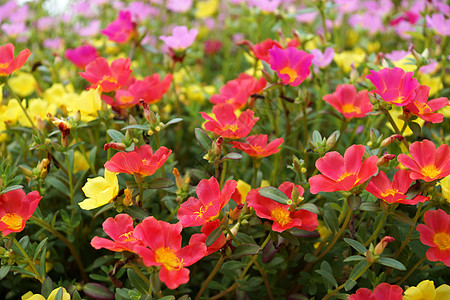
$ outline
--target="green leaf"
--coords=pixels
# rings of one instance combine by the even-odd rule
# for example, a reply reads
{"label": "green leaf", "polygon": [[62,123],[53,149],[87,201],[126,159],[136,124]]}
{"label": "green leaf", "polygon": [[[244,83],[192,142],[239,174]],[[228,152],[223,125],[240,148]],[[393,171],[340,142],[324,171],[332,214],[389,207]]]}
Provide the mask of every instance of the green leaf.
{"label": "green leaf", "polygon": [[126,140],[125,135],[118,131],[113,129],[108,129],[107,132],[107,134],[111,137],[113,141],[120,142],[124,141]]}
{"label": "green leaf", "polygon": [[147,183],[147,188],[150,189],[157,189],[168,188],[174,186],[175,184],[173,181],[167,178],[155,178],[148,182]]}
{"label": "green leaf", "polygon": [[352,211],[355,211],[359,209],[361,205],[362,201],[362,200],[361,196],[352,194],[347,198],[347,202],[349,207]]}
{"label": "green leaf", "polygon": [[276,188],[267,186],[269,187],[264,187],[259,189],[258,191],[261,196],[271,199],[281,204],[282,204],[286,205],[288,200],[290,200],[285,194]]}
{"label": "green leaf", "polygon": [[133,129],[146,130],[146,131],[150,130],[150,126],[146,124],[142,125],[136,124],[134,125],[130,125],[125,127],[120,130],[124,131],[122,130]]}
{"label": "green leaf", "polygon": [[306,253],[304,257],[304,260],[308,263],[314,262],[317,261],[318,258],[312,254],[310,253]]}
{"label": "green leaf", "polygon": [[223,157],[222,157],[221,161],[228,159],[237,160],[241,159],[243,156],[240,154],[236,152],[231,152],[229,153]]}
{"label": "green leaf", "polygon": [[415,222],[407,215],[404,213],[400,211],[395,211],[392,215],[396,220],[402,223],[406,224],[410,226],[415,226]]}
{"label": "green leaf", "polygon": [[322,142],[322,138],[320,132],[316,130],[314,130],[312,135],[312,139],[314,143],[318,143]]}
{"label": "green leaf", "polygon": [[321,275],[325,281],[329,282],[332,286],[337,287],[338,287],[338,284],[334,277],[328,272],[324,270],[315,270],[315,272]]}
{"label": "green leaf", "polygon": [[369,262],[366,260],[362,260],[364,261],[361,261],[357,264],[356,264],[351,273],[349,277],[349,279],[355,279],[356,276],[368,266]]}
{"label": "green leaf", "polygon": [[204,151],[207,152],[211,147],[212,143],[212,139],[208,136],[206,132],[200,128],[195,128],[195,136],[198,142]]}
{"label": "green leaf", "polygon": [[19,241],[19,242],[23,249],[26,249],[28,247],[30,240],[29,236],[26,236],[22,237]]}
{"label": "green leaf", "polygon": [[58,288],[57,292],[54,299],[57,300],[63,300],[63,295],[64,291],[63,288],[59,287],[61,288]]}
{"label": "green leaf", "polygon": [[361,256],[357,255],[352,255],[354,256],[350,256],[344,259],[343,261],[346,262],[357,261],[366,260],[366,257]]}
{"label": "green leaf", "polygon": [[145,295],[148,294],[149,288],[149,287],[145,282],[133,269],[129,268],[127,270],[127,274],[130,281],[133,286],[140,292]]}
{"label": "green leaf", "polygon": [[421,134],[421,128],[419,124],[414,122],[408,122],[408,125],[411,130],[416,136],[420,136]]}
{"label": "green leaf", "polygon": [[364,255],[367,251],[366,247],[358,241],[347,238],[344,238],[344,241],[361,254]]}
{"label": "green leaf", "polygon": [[[357,283],[355,280],[350,279],[348,280],[347,280],[344,286],[345,290],[348,291],[352,289]],[[347,299],[346,297],[345,299]]]}
{"label": "green leaf", "polygon": [[70,299],[75,300],[82,300],[77,290],[75,290],[72,295],[72,298]]}
{"label": "green leaf", "polygon": [[109,203],[103,206],[95,213],[94,218],[95,218],[107,211],[113,208],[114,208],[114,203]]}
{"label": "green leaf", "polygon": [[125,212],[131,216],[133,218],[140,219],[138,220],[143,220],[147,217],[149,216],[149,215],[145,209],[135,206],[129,206],[129,207],[125,209]]}
{"label": "green leaf", "polygon": [[45,246],[45,248],[44,253],[46,250],[46,242],[47,244],[48,237],[46,238],[40,242],[37,248],[36,247],[36,251],[33,258],[33,261],[36,260],[39,254]]}
{"label": "green leaf", "polygon": [[175,118],[171,120],[164,124],[163,129],[173,124],[175,124],[183,121],[183,119],[181,118]]}
{"label": "green leaf", "polygon": [[306,210],[315,214],[320,214],[320,211],[316,205],[311,203],[306,203],[302,205],[301,205],[296,208],[297,212],[299,210]]}
{"label": "green leaf", "polygon": [[242,268],[246,266],[246,263],[241,261],[228,261],[223,264],[221,268],[221,271],[227,272],[232,271],[237,269]]}
{"label": "green leaf", "polygon": [[230,259],[238,259],[244,256],[250,255],[254,255],[258,253],[261,248],[259,245],[253,244],[242,244],[237,247],[236,248],[230,256]]}
{"label": "green leaf", "polygon": [[0,267],[0,280],[1,280],[8,274],[12,267],[12,265],[4,265]]}
{"label": "green leaf", "polygon": [[339,223],[338,218],[336,214],[334,209],[331,207],[329,203],[326,203],[324,206],[323,210],[324,212],[324,221],[326,226],[333,232],[337,232],[339,229]]}
{"label": "green leaf", "polygon": [[380,211],[380,208],[378,204],[374,203],[362,203],[360,207],[359,206],[359,210],[364,211],[371,211],[375,212],[376,211]]}
{"label": "green leaf", "polygon": [[212,245],[220,236],[222,233],[222,228],[220,225],[219,227],[215,229],[210,233],[205,242],[206,246],[208,247]]}
{"label": "green leaf", "polygon": [[405,266],[400,262],[394,259],[385,257],[380,257],[378,261],[378,263],[382,264],[383,265],[397,269],[402,271],[406,270]]}
{"label": "green leaf", "polygon": [[96,299],[110,300],[108,299],[114,300],[114,295],[110,290],[103,286],[97,283],[88,283],[83,286],[83,291],[87,296]]}
{"label": "green leaf", "polygon": [[24,187],[21,185],[12,185],[14,186],[10,186],[0,192],[0,195],[14,190],[21,189]]}
{"label": "green leaf", "polygon": [[24,269],[17,266],[13,266],[11,269],[11,271],[20,273],[31,277],[34,278],[36,277],[35,274],[29,271]]}
{"label": "green leaf", "polygon": [[292,234],[292,233],[287,230],[284,231],[279,234],[287,241],[291,244],[296,245],[294,246],[299,246],[300,244],[299,239]]}
{"label": "green leaf", "polygon": [[41,252],[41,256],[39,268],[39,273],[43,279],[44,278],[46,277],[46,268],[45,264],[46,258],[46,244],[45,246]]}
{"label": "green leaf", "polygon": [[89,156],[89,160],[92,166],[95,166],[97,150],[97,146],[94,146],[90,151]]}
{"label": "green leaf", "polygon": [[47,276],[44,281],[42,285],[41,291],[42,297],[43,295],[46,299],[49,296],[53,289],[53,283],[50,277],[48,276]]}
{"label": "green leaf", "polygon": [[167,295],[169,296],[165,296],[161,298],[158,299],[160,300],[175,300],[176,299],[175,296],[171,295]]}
{"label": "green leaf", "polygon": [[64,195],[65,195],[68,197],[70,196],[70,192],[68,187],[62,182],[60,180],[53,176],[47,176],[46,181],[49,185],[53,187]]}

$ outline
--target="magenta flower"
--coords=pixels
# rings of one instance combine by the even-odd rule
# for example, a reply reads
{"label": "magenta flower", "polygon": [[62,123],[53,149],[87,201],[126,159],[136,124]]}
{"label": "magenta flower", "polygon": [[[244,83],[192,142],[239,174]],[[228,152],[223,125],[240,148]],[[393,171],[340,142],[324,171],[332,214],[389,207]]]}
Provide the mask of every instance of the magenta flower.
{"label": "magenta flower", "polygon": [[385,101],[396,105],[397,106],[405,106],[416,96],[414,91],[419,85],[418,81],[412,77],[414,72],[406,72],[400,68],[385,68],[377,72],[371,70],[369,75],[366,76],[377,89],[370,92],[377,94]]}
{"label": "magenta flower", "polygon": [[95,47],[92,46],[87,44],[88,45],[83,45],[78,47],[74,49],[67,49],[64,56],[79,68],[84,69],[88,64],[96,59],[99,55]]}
{"label": "magenta flower", "polygon": [[107,36],[109,40],[122,44],[126,43],[134,36],[136,24],[133,23],[131,19],[131,13],[128,11],[120,11],[117,19],[116,19],[105,28],[101,33]]}
{"label": "magenta flower", "polygon": [[301,84],[306,78],[310,73],[310,67],[312,63],[314,56],[305,52],[292,47],[285,49],[281,49],[275,46],[269,50],[270,62],[270,66],[272,70],[276,71],[278,75],[282,81],[285,85],[297,86]]}
{"label": "magenta flower", "polygon": [[439,113],[434,113],[439,109],[449,105],[449,101],[446,97],[442,97],[428,101],[428,98],[430,89],[428,86],[420,85],[415,90],[415,97],[406,105],[404,109],[426,121],[434,123],[441,123],[443,120],[443,114]]}
{"label": "magenta flower", "polygon": [[189,30],[186,26],[177,26],[173,28],[171,36],[160,36],[160,38],[165,44],[168,48],[174,51],[183,51],[191,46],[195,39],[198,33],[198,30],[194,28]]}
{"label": "magenta flower", "polygon": [[431,17],[427,15],[426,18],[427,25],[435,30],[439,35],[446,36],[450,36],[450,19],[445,19],[444,15],[440,14],[433,14]]}
{"label": "magenta flower", "polygon": [[314,57],[313,61],[312,59],[312,64],[320,68],[323,68],[327,66],[332,62],[335,52],[334,53],[334,48],[329,47],[322,53],[319,49],[315,49],[311,50],[311,53]]}
{"label": "magenta flower", "polygon": [[166,4],[166,8],[174,12],[177,12],[182,13],[186,12],[192,7],[193,1],[194,0],[168,0]]}

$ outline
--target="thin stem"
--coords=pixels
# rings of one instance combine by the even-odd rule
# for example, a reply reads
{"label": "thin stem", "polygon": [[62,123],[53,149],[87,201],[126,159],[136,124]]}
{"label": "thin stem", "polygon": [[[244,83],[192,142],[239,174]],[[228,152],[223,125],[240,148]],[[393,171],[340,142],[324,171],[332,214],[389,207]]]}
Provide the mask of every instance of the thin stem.
{"label": "thin stem", "polygon": [[69,178],[68,179],[69,183],[70,199],[71,206],[75,205],[74,204],[74,191],[72,174],[72,170],[71,166],[70,161],[67,154],[65,153],[64,152],[67,168],[67,173]]}
{"label": "thin stem", "polygon": [[221,256],[219,260],[217,262],[214,268],[207,278],[204,282],[200,290],[195,299],[195,300],[199,300],[201,296],[206,289],[209,283],[214,277],[215,275],[218,271],[223,263],[223,262],[225,258],[224,256]]}
{"label": "thin stem", "polygon": [[323,8],[324,4],[324,1],[321,1],[318,8],[321,16],[321,20],[323,29],[324,37],[324,44],[325,44],[328,38],[328,30],[326,24],[326,20],[325,13]]}
{"label": "thin stem", "polygon": [[266,289],[267,290],[269,299],[274,300],[274,299],[270,286],[267,276],[266,272],[265,271],[260,265],[257,261],[255,261],[255,265],[260,273],[263,279]]}
{"label": "thin stem", "polygon": [[[155,131],[154,135],[155,137],[156,144],[158,149],[161,147],[159,135],[159,132]],[[160,169],[162,179],[166,177],[165,172],[164,166],[163,165]]]}
{"label": "thin stem", "polygon": [[142,272],[134,263],[131,262],[128,264],[130,268],[134,270],[137,274],[144,282],[148,287],[149,285],[149,294],[151,294],[151,285],[149,280]]}
{"label": "thin stem", "polygon": [[402,243],[400,247],[396,252],[394,256],[394,259],[396,259],[400,254],[407,244],[409,242],[411,235],[415,229],[416,228],[415,224],[416,224],[420,214],[423,204],[423,202],[421,202],[418,207],[415,217],[414,216],[413,221],[414,225],[410,227],[410,230],[407,235],[405,239]]}
{"label": "thin stem", "polygon": [[20,99],[13,90],[9,84],[7,80],[5,83],[5,85],[6,87],[15,100],[17,100],[18,103],[20,107],[24,113],[26,117],[30,123],[34,131],[35,131],[38,133],[39,133],[38,129],[37,129],[28,113],[25,108],[24,108]]}
{"label": "thin stem", "polygon": [[223,227],[227,232],[231,238],[236,244],[236,245],[240,245],[241,243],[236,239],[235,235],[231,232],[230,228],[226,225],[222,225]]}
{"label": "thin stem", "polygon": [[397,285],[401,285],[417,268],[419,266],[423,263],[426,258],[426,255],[424,255],[408,272],[397,284]]}
{"label": "thin stem", "polygon": [[[401,131],[400,131],[392,117],[389,112],[389,111],[382,107],[380,107],[380,109],[385,115],[391,124],[395,132],[396,133],[401,135]],[[406,139],[403,139],[402,141],[407,148],[409,148],[409,145]],[[406,121],[405,122],[406,124]]]}
{"label": "thin stem", "polygon": [[35,275],[35,278],[41,282],[42,284],[44,280],[41,276],[37,270],[35,265],[26,252],[14,236],[13,241],[13,242],[19,250],[25,259]]}
{"label": "thin stem", "polygon": [[258,168],[254,163],[253,167],[254,165],[254,173],[253,184],[253,188],[255,188],[256,190],[257,186],[257,182],[258,172]]}
{"label": "thin stem", "polygon": [[341,124],[340,132],[339,136],[335,144],[330,151],[336,149],[338,146],[343,135],[343,134],[347,128],[349,121],[346,117]]}
{"label": "thin stem", "polygon": [[377,227],[371,236],[366,242],[364,245],[366,248],[370,243],[371,241],[377,238],[377,236],[382,228],[387,218],[388,214],[385,212],[383,212],[383,216],[379,223]]}
{"label": "thin stem", "polygon": [[223,188],[225,181],[227,166],[228,163],[227,160],[224,160],[222,166],[223,166],[222,169],[220,177],[220,188]]}
{"label": "thin stem", "polygon": [[87,275],[85,271],[80,257],[74,247],[72,243],[64,237],[61,233],[57,231],[53,228],[46,222],[34,216],[31,216],[31,220],[35,222],[38,225],[50,232],[66,244],[74,258],[76,263],[78,267],[83,280],[83,281],[88,282],[89,280]]}

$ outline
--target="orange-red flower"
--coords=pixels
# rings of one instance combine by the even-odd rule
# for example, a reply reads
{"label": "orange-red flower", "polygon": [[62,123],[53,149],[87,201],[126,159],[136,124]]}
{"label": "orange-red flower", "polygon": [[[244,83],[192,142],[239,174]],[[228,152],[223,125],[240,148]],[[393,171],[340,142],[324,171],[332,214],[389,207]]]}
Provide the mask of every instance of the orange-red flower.
{"label": "orange-red flower", "polygon": [[232,104],[222,104],[213,106],[212,112],[215,116],[216,120],[204,112],[200,112],[203,118],[208,121],[205,124],[205,129],[225,138],[235,139],[239,139],[244,137],[248,135],[256,122],[258,121],[259,117],[253,118],[254,112],[250,110],[243,111],[237,118]]}
{"label": "orange-red flower", "polygon": [[38,205],[41,198],[42,198],[36,190],[27,194],[21,189],[16,189],[0,195],[0,230],[4,237],[12,232],[19,232],[23,230],[28,219],[32,216]]}
{"label": "orange-red flower", "polygon": [[418,81],[412,77],[414,72],[406,72],[400,68],[385,68],[377,72],[371,70],[369,75],[366,76],[377,89],[371,92],[379,95],[385,101],[396,105],[397,106],[406,106],[415,96],[415,90],[419,85]]}
{"label": "orange-red flower", "polygon": [[[210,221],[206,223],[202,226],[201,231],[203,233],[192,235],[190,239],[189,244],[200,243],[205,243],[209,235],[216,229],[221,226],[221,224],[220,220],[216,219],[217,220]],[[207,248],[207,252],[206,250],[205,256],[207,256],[217,251],[223,247],[226,244],[227,240],[224,234],[222,233],[216,240],[213,244],[208,247]]]}
{"label": "orange-red flower", "polygon": [[199,260],[205,255],[206,247],[205,243],[191,243],[181,249],[182,240],[181,233],[183,227],[180,223],[174,224],[170,224],[166,222],[157,220],[153,217],[147,217],[142,223],[136,226],[134,233],[136,237],[143,241],[146,247],[142,246],[135,246],[135,252],[141,256],[146,266],[160,266],[159,276],[160,280],[166,284],[169,289],[175,289],[180,285],[188,282],[190,271],[186,268]]}
{"label": "orange-red flower", "polygon": [[277,47],[281,49],[283,49],[283,48],[280,43],[277,42],[268,38],[264,41],[260,43],[254,45],[251,50],[256,57],[257,58],[264,61],[268,63],[270,63],[270,59],[269,52],[270,49],[273,49],[273,47]]}
{"label": "orange-red flower", "polygon": [[233,109],[240,109],[246,105],[248,99],[252,94],[257,93],[263,90],[267,83],[263,76],[259,80],[247,74],[241,73],[238,78],[227,82],[224,86],[220,88],[220,94],[215,94],[210,97],[210,102],[214,104],[218,104],[227,103],[233,105]]}
{"label": "orange-red flower", "polygon": [[404,170],[400,170],[395,173],[392,183],[383,171],[379,171],[378,175],[373,177],[367,186],[366,189],[368,192],[390,204],[395,203],[399,203],[411,205],[415,205],[419,202],[423,202],[429,200],[429,197],[418,195],[412,199],[408,199],[406,194],[413,180],[410,178],[409,173],[411,172]]}
{"label": "orange-red flower", "polygon": [[162,97],[168,90],[172,82],[173,77],[172,74],[167,74],[161,81],[160,74],[153,74],[153,75],[145,77],[144,80],[137,80],[132,84],[130,85],[128,89],[134,97],[135,100],[138,101],[142,100],[148,104],[154,103],[160,100]]}
{"label": "orange-red flower", "polygon": [[420,232],[420,239],[423,244],[432,247],[426,251],[427,260],[431,261],[441,261],[448,267],[450,267],[450,215],[441,209],[425,212],[424,219],[425,224],[419,224],[416,229]]}
{"label": "orange-red flower", "polygon": [[103,229],[108,236],[112,238],[112,240],[98,237],[96,236],[92,239],[91,244],[96,250],[103,248],[113,251],[118,252],[126,251],[133,252],[136,245],[144,245],[142,241],[135,237],[134,232],[133,219],[129,215],[125,214],[118,214],[113,218],[111,217],[105,220],[103,224]]}
{"label": "orange-red flower", "polygon": [[204,179],[197,185],[196,191],[198,198],[191,197],[185,202],[181,204],[177,213],[177,217],[181,224],[185,227],[198,226],[203,225],[207,222],[216,219],[222,209],[229,201],[236,188],[237,183],[233,180],[228,180],[221,191],[216,177],[212,177],[208,180]]}
{"label": "orange-red flower", "polygon": [[314,56],[303,51],[297,49],[293,47],[289,47],[286,49],[281,49],[275,46],[269,50],[270,62],[270,66],[272,70],[276,71],[281,80],[283,84],[287,85],[296,86],[300,85],[308,76],[310,73],[310,67],[312,63]]}
{"label": "orange-red flower", "polygon": [[130,58],[120,58],[113,61],[110,66],[105,58],[99,57],[87,65],[84,72],[80,72],[80,77],[81,76],[92,84],[89,88],[94,89],[100,86],[101,92],[111,92],[127,84],[129,77],[131,73],[130,64]]}
{"label": "orange-red flower", "polygon": [[374,155],[361,162],[365,151],[364,145],[352,145],[346,151],[343,158],[338,152],[334,151],[326,153],[324,157],[320,158],[316,161],[316,168],[324,175],[317,175],[310,178],[309,181],[311,187],[310,190],[312,194],[316,194],[320,192],[349,191],[354,187],[363,183],[378,171],[377,163],[378,157]]}
{"label": "orange-red flower", "polygon": [[362,118],[366,116],[366,114],[372,110],[373,106],[370,102],[368,95],[368,91],[364,90],[357,93],[356,89],[353,85],[349,84],[342,85],[338,85],[335,92],[324,96],[323,100],[327,102],[331,105],[337,110],[344,115],[345,119],[358,118]]}
{"label": "orange-red flower", "polygon": [[105,168],[109,171],[117,173],[137,174],[143,177],[152,175],[166,162],[172,151],[163,146],[154,153],[152,149],[149,145],[144,145],[134,149],[132,152],[117,152],[109,161],[105,163]]}
{"label": "orange-red flower", "polygon": [[403,291],[401,287],[397,285],[391,285],[387,283],[381,283],[374,289],[373,294],[368,288],[361,288],[357,290],[355,294],[349,296],[349,300],[402,300]]}
{"label": "orange-red flower", "polygon": [[436,149],[434,143],[428,140],[424,140],[421,142],[415,142],[409,146],[410,157],[404,154],[399,154],[397,158],[400,163],[411,170],[410,177],[414,180],[420,179],[429,182],[446,177],[446,176],[450,175],[450,146],[443,144]]}
{"label": "orange-red flower", "polygon": [[412,114],[416,115],[422,119],[429,122],[436,123],[441,123],[443,120],[443,114],[439,113],[435,113],[435,111],[448,105],[450,101],[446,98],[442,97],[428,101],[428,98],[430,89],[428,86],[420,85],[415,90],[415,97],[405,106],[404,110]]}
{"label": "orange-red flower", "polygon": [[[309,211],[300,209],[292,211],[289,206],[277,202],[271,199],[264,197],[259,194],[259,188],[250,191],[247,196],[247,202],[248,206],[254,209],[258,217],[274,221],[272,226],[272,230],[278,232],[283,232],[283,231],[294,227],[306,231],[312,231],[316,229],[318,225],[317,215]],[[284,182],[279,186],[279,190],[281,191],[291,200],[294,183],[288,182]],[[295,185],[299,192],[299,196],[303,196],[304,190],[300,185]]]}
{"label": "orange-red flower", "polygon": [[274,140],[268,144],[267,143],[268,136],[264,134],[257,135],[249,136],[246,139],[248,143],[233,141],[233,147],[241,150],[247,154],[251,157],[260,158],[269,156],[278,152],[282,149],[278,148],[284,141],[284,138],[278,138]]}
{"label": "orange-red flower", "polygon": [[14,58],[14,49],[15,49],[14,45],[10,43],[0,47],[0,77],[2,76],[4,77],[9,75],[15,71],[21,68],[25,63],[27,59],[31,54],[30,50],[26,49],[22,50],[16,58]]}

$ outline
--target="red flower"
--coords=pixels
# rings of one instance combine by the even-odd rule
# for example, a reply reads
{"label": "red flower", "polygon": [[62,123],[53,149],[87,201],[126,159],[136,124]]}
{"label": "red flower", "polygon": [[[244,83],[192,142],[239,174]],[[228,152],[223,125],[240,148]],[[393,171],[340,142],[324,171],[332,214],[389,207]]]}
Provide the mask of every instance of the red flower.
{"label": "red flower", "polygon": [[450,216],[444,211],[440,209],[437,210],[424,212],[424,220],[425,224],[419,224],[416,229],[420,232],[420,239],[423,244],[432,247],[426,251],[427,260],[431,261],[441,261],[448,267],[450,267]]}
{"label": "red flower", "polygon": [[78,68],[83,69],[91,62],[95,60],[99,55],[95,47],[94,47],[90,45],[84,45],[78,47],[74,49],[67,49],[65,53],[65,57],[78,67]]}
{"label": "red flower", "polygon": [[[274,221],[272,226],[272,230],[278,232],[283,232],[283,231],[294,227],[302,230],[311,231],[315,230],[318,225],[317,215],[307,210],[301,210],[292,211],[289,209],[289,205],[283,205],[271,199],[263,197],[259,193],[259,188],[249,192],[247,196],[247,202],[248,206],[253,208],[258,217]],[[282,192],[291,199],[292,192],[294,184],[290,182],[284,182],[278,187]],[[303,196],[304,190],[300,185],[295,185],[299,192],[299,196]]]}
{"label": "red flower", "polygon": [[324,157],[318,159],[316,163],[316,167],[324,175],[317,175],[310,178],[309,181],[311,188],[310,190],[312,194],[316,194],[320,192],[349,191],[354,187],[367,181],[370,177],[376,173],[378,169],[377,164],[378,157],[374,155],[368,158],[363,163],[362,160],[365,150],[364,146],[360,145],[351,145],[346,151],[343,158],[338,152],[334,151],[326,153]]}
{"label": "red flower", "polygon": [[173,78],[172,74],[166,75],[163,80],[161,80],[159,74],[155,74],[145,77],[145,80],[137,80],[129,86],[129,90],[133,95],[135,100],[140,102],[141,98],[145,103],[150,104],[154,103],[160,100],[164,94],[168,91]]}
{"label": "red flower", "polygon": [[269,50],[270,62],[270,66],[272,70],[276,71],[281,80],[283,84],[287,85],[288,84],[292,86],[298,86],[307,78],[310,73],[310,67],[312,63],[314,56],[305,52],[292,47],[285,49],[281,49],[277,47],[273,47],[273,48]]}
{"label": "red flower", "polygon": [[[221,221],[217,219],[212,221],[207,222],[202,226],[201,230],[202,234],[196,234],[192,235],[190,239],[189,244],[200,243],[205,243],[207,238],[212,232],[213,231],[221,226]],[[223,247],[226,244],[227,240],[224,234],[222,233],[211,246],[207,247],[207,252],[206,250],[205,256],[207,256],[217,251]]]}
{"label": "red flower", "polygon": [[233,141],[233,147],[241,150],[247,154],[251,157],[260,158],[269,156],[278,152],[282,149],[278,148],[284,141],[284,138],[278,138],[267,144],[267,140],[268,136],[264,134],[260,134],[258,135],[248,136],[246,139],[247,143]]}
{"label": "red flower", "polygon": [[107,170],[113,172],[118,173],[137,174],[143,177],[152,175],[166,162],[172,151],[163,146],[154,153],[152,149],[149,145],[144,145],[134,149],[134,151],[128,152],[118,152],[104,165]]}
{"label": "red flower", "polygon": [[402,300],[403,291],[401,287],[397,285],[391,285],[387,283],[381,283],[374,289],[373,294],[368,288],[361,288],[354,294],[349,297],[349,300]]}
{"label": "red flower", "polygon": [[248,99],[251,95],[259,92],[263,90],[267,83],[263,76],[258,80],[252,76],[242,73],[238,78],[227,82],[224,86],[220,88],[220,94],[215,94],[210,97],[210,102],[214,104],[218,104],[227,103],[233,105],[233,109],[240,109],[246,105]]}
{"label": "red flower", "polygon": [[134,97],[134,96],[129,90],[125,89],[119,89],[117,90],[116,90],[114,98],[104,95],[102,95],[102,100],[103,100],[108,104],[112,106],[113,108],[122,109],[128,108],[136,105],[139,101],[139,99]]}
{"label": "red flower", "polygon": [[203,112],[200,112],[203,118],[208,121],[205,124],[205,129],[225,138],[235,139],[239,139],[244,137],[248,135],[256,122],[257,122],[259,118],[253,118],[254,112],[250,110],[247,110],[241,113],[238,118],[237,118],[232,105],[230,104],[222,104],[213,106],[212,112],[215,116],[216,119],[214,119]]}
{"label": "red flower", "polygon": [[428,122],[437,123],[441,123],[443,120],[443,114],[439,113],[434,113],[435,111],[448,105],[449,103],[448,98],[442,97],[428,101],[428,98],[430,89],[428,86],[420,85],[415,89],[415,97],[406,105],[404,109]]}
{"label": "red flower", "polygon": [[142,241],[135,237],[134,233],[133,220],[129,215],[125,214],[118,214],[113,218],[111,217],[105,220],[103,224],[103,228],[105,232],[113,240],[98,237],[96,236],[92,239],[91,244],[96,250],[103,248],[113,251],[118,252],[126,251],[133,252],[136,245],[144,245]]}
{"label": "red flower", "polygon": [[16,189],[0,195],[0,230],[5,237],[12,232],[20,232],[24,229],[26,222],[33,214],[39,203],[42,198],[36,190],[27,194],[21,189]]}
{"label": "red flower", "polygon": [[269,52],[270,49],[273,49],[273,47],[277,47],[281,49],[283,49],[283,47],[276,41],[272,40],[268,38],[264,41],[260,43],[254,45],[251,50],[252,50],[253,54],[259,59],[264,61],[268,63],[270,63],[270,59]]}
{"label": "red flower", "polygon": [[353,85],[349,84],[342,85],[338,85],[335,92],[324,96],[323,100],[327,102],[331,105],[337,110],[344,115],[345,119],[358,118],[362,118],[366,116],[366,114],[372,110],[373,106],[370,102],[368,95],[368,91],[364,90],[357,93],[356,89]]}
{"label": "red flower", "polygon": [[412,158],[404,154],[399,154],[397,158],[400,163],[405,167],[411,169],[410,177],[414,180],[420,179],[429,182],[446,177],[446,176],[450,175],[450,146],[443,144],[436,149],[434,143],[428,140],[424,140],[421,142],[415,142],[409,146],[409,151],[412,157]]}
{"label": "red flower", "polygon": [[118,17],[103,30],[102,29],[101,33],[107,36],[109,40],[119,43],[123,44],[128,42],[132,38],[135,33],[136,24],[131,21],[131,13],[128,11],[120,11]]}
{"label": "red flower", "polygon": [[15,71],[21,68],[25,63],[27,59],[31,54],[30,50],[26,49],[22,50],[16,58],[14,58],[14,45],[10,43],[0,47],[0,77],[4,77],[9,75]]}
{"label": "red flower", "polygon": [[141,224],[137,225],[134,233],[136,237],[143,241],[146,247],[140,246],[135,246],[135,252],[141,256],[146,266],[160,266],[159,276],[161,281],[165,283],[169,289],[176,289],[179,285],[189,282],[189,271],[186,267],[192,265],[203,257],[206,251],[206,245],[203,243],[191,243],[181,249],[182,236],[181,238],[182,225],[180,223],[174,224],[170,224],[166,222],[157,220],[153,217],[147,217]]}
{"label": "red flower", "polygon": [[411,205],[415,205],[419,202],[423,202],[429,200],[429,197],[418,195],[412,199],[407,199],[407,195],[405,194],[408,190],[412,182],[412,180],[409,175],[410,172],[405,170],[400,170],[395,173],[392,184],[386,175],[383,171],[379,171],[378,175],[373,177],[367,186],[366,190],[377,198],[381,199],[390,204],[395,203],[399,203]]}
{"label": "red flower", "polygon": [[198,198],[191,197],[185,202],[181,204],[177,214],[177,218],[184,227],[188,227],[204,225],[207,222],[215,219],[223,208],[229,201],[236,188],[237,183],[233,180],[228,180],[221,191],[216,177],[212,177],[208,180],[204,179],[197,185],[196,191]]}
{"label": "red flower", "polygon": [[377,89],[371,92],[379,95],[384,101],[400,106],[406,106],[415,96],[415,90],[419,85],[418,81],[412,77],[414,72],[406,72],[400,68],[385,68],[377,72],[371,70],[369,75],[366,76]]}
{"label": "red flower", "polygon": [[130,75],[132,71],[130,69],[130,58],[120,58],[113,61],[110,67],[106,59],[102,57],[98,57],[93,61],[86,66],[85,71],[78,74],[91,83],[93,84],[89,87],[95,89],[100,86],[100,92],[110,92],[115,90],[127,84]]}

